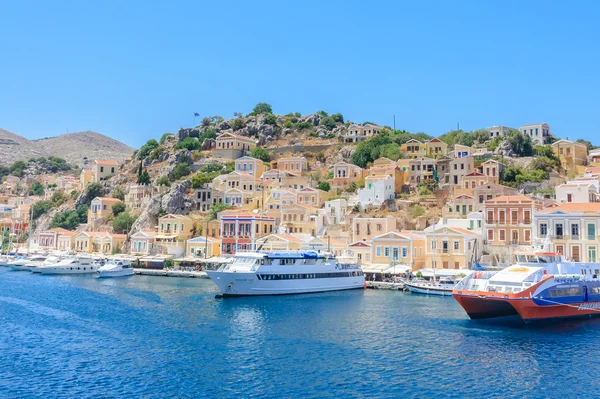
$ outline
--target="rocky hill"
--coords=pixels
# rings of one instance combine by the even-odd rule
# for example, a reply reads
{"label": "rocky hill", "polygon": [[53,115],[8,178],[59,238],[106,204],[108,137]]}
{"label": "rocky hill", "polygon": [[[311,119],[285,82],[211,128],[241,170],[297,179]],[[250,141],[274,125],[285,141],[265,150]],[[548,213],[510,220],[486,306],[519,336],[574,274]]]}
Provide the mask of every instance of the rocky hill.
{"label": "rocky hill", "polygon": [[27,160],[31,158],[36,158],[52,156],[63,158],[70,164],[82,166],[85,159],[112,159],[120,161],[131,156],[134,149],[116,140],[98,133],[89,131],[62,135],[54,137],[35,140],[30,140],[16,134],[0,129],[0,165],[7,166],[18,160]]}

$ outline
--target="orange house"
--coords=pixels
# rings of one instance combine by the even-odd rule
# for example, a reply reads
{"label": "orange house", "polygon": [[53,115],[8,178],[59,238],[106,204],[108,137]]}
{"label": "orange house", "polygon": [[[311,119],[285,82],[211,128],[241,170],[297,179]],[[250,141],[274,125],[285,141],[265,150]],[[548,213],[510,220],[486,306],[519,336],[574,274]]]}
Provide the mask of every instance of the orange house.
{"label": "orange house", "polygon": [[542,209],[542,203],[522,195],[511,195],[507,196],[501,196],[485,202],[484,214],[485,220],[484,228],[487,244],[496,245],[521,245],[528,246],[532,245],[532,237],[534,228],[533,217],[534,211]]}

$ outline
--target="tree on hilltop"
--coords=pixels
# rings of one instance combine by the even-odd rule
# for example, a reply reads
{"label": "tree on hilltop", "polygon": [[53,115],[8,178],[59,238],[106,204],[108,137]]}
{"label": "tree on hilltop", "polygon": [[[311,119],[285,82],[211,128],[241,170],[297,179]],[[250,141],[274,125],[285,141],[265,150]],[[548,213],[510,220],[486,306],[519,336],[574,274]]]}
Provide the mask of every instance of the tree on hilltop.
{"label": "tree on hilltop", "polygon": [[251,115],[266,114],[271,114],[273,113],[271,105],[265,102],[259,102],[254,108],[251,114]]}

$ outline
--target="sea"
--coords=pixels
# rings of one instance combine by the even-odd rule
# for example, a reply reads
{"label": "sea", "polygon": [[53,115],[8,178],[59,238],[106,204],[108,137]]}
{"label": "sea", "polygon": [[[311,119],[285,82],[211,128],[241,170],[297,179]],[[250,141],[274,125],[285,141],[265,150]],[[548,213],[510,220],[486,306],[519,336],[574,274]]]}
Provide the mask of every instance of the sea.
{"label": "sea", "polygon": [[210,280],[143,276],[99,280],[91,276],[52,276],[13,271],[0,266],[0,398],[563,398],[600,397],[600,319],[563,321],[552,324],[527,326],[515,321],[496,323],[471,321],[452,297],[423,296],[395,291],[363,290],[293,296],[215,299],[216,290]]}

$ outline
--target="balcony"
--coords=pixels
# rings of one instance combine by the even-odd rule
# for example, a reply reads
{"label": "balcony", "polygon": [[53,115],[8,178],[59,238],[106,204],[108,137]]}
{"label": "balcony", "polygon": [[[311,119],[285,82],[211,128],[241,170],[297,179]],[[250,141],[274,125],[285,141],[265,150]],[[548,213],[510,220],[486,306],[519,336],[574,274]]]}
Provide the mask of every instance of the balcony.
{"label": "balcony", "polygon": [[489,224],[505,225],[509,225],[516,226],[520,224],[531,224],[533,220],[529,219],[519,219],[515,220],[503,219],[486,219],[486,223]]}

